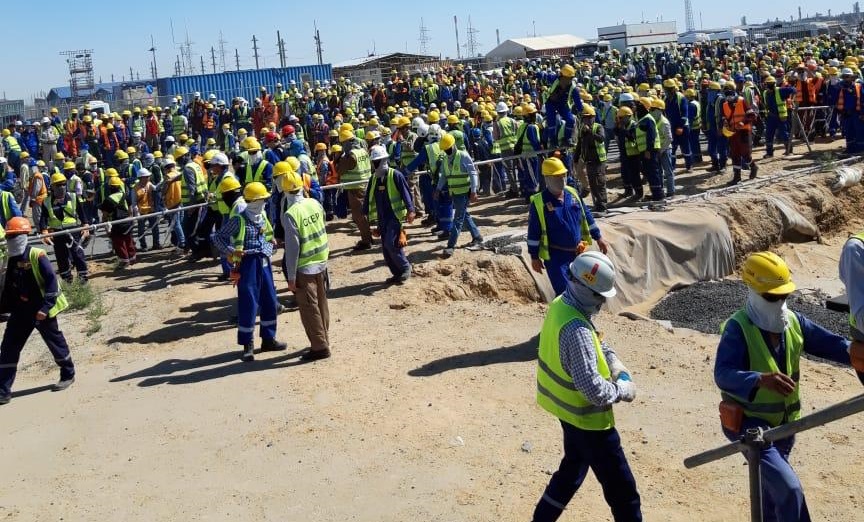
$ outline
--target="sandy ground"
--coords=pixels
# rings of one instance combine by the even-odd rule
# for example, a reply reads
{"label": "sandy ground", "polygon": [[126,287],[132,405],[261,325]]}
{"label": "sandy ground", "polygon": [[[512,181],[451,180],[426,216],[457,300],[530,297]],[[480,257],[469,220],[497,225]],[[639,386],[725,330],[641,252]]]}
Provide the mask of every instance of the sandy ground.
{"label": "sandy ground", "polygon": [[[332,227],[331,360],[301,366],[295,352],[308,346],[296,310],[279,316],[279,337],[290,344],[289,354],[263,354],[252,364],[240,363],[229,308],[234,296],[231,287],[217,282],[218,268],[171,261],[167,253],[152,253],[132,271],[98,277],[93,282],[112,311],[97,334],[87,337],[83,313],[68,313],[61,318],[78,366],[78,382],[65,393],[45,391],[57,377],[52,361],[38,336],[27,344],[13,402],[0,410],[4,471],[0,476],[0,519],[22,521],[90,520],[459,521],[526,521],[560,457],[560,426],[534,403],[536,336],[546,308],[513,289],[520,277],[496,278],[483,273],[489,254],[460,251],[446,264],[435,257],[442,245],[420,230],[411,237],[410,256],[423,275],[398,288],[379,284],[389,275],[378,252],[351,254],[350,226],[339,222]],[[683,469],[684,457],[726,442],[719,433],[712,370],[717,338],[602,313],[598,324],[633,373],[640,393],[635,403],[616,406],[617,422],[642,495],[646,520],[691,521],[741,520],[747,518],[746,467],[738,456],[694,470]],[[864,449],[860,418],[849,419],[803,434],[793,456],[816,520],[859,521],[864,504],[864,467],[854,463]],[[836,293],[836,262],[842,240],[858,223],[814,243],[782,246],[800,284]],[[805,360],[803,367],[804,410],[810,411],[860,393],[860,385],[851,371]],[[484,233],[524,227],[524,206],[495,199],[480,204],[475,213]],[[590,476],[562,520],[611,520],[596,481]],[[692,174],[694,185],[720,183],[699,169]],[[448,278],[461,291],[445,294],[439,285]],[[279,275],[280,299],[290,300]]]}

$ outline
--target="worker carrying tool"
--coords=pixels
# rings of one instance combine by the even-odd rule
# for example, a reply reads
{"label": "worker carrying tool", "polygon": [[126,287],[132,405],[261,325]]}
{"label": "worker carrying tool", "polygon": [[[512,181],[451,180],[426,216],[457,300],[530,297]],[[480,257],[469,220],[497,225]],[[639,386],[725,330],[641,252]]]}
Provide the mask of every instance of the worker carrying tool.
{"label": "worker carrying tool", "polygon": [[846,288],[850,311],[850,336],[853,342],[850,348],[852,363],[856,370],[860,379],[864,384],[864,231],[848,238],[842,250],[840,260],[840,278]]}
{"label": "worker carrying tool", "polygon": [[582,484],[590,467],[598,479],[616,522],[642,521],[640,497],[616,429],[612,406],[619,401],[632,402],[637,394],[629,372],[609,345],[604,342],[593,321],[607,299],[616,295],[615,283],[616,273],[614,265],[605,255],[598,252],[587,252],[580,255],[570,264],[567,290],[550,304],[539,338],[539,356],[537,374],[537,400],[539,405],[559,419],[563,429],[564,456],[558,469],[553,475],[534,511],[533,522],[545,522],[557,520]]}
{"label": "worker carrying tool", "polygon": [[608,247],[590,211],[579,196],[577,190],[566,185],[567,168],[558,157],[545,159],[541,168],[545,182],[545,189],[531,197],[529,206],[527,246],[532,262],[532,270],[541,274],[545,268],[556,295],[562,294],[568,286],[569,267],[576,257],[595,241],[603,254],[607,253]]}
{"label": "worker carrying tool", "polygon": [[11,399],[11,388],[14,382],[21,352],[34,329],[38,330],[60,369],[60,380],[53,386],[52,391],[63,391],[75,381],[75,369],[67,342],[58,324],[57,315],[68,307],[68,303],[60,288],[58,277],[44,250],[28,246],[28,235],[31,231],[31,225],[25,217],[13,217],[6,225],[5,233],[9,258],[0,306],[0,310],[10,314],[0,347],[0,404],[8,404]]}
{"label": "worker carrying tool", "polygon": [[[745,259],[742,271],[742,280],[750,289],[744,307],[721,326],[722,336],[718,347],[714,373],[715,381],[721,392],[720,414],[723,433],[732,441],[739,440],[748,428],[770,429],[801,418],[800,387],[800,360],[803,352],[848,366],[850,362],[849,342],[787,307],[786,299],[796,288],[787,265],[779,256],[770,252],[757,252]],[[777,441],[761,451],[761,479],[765,519],[780,522],[809,522],[810,518],[801,483],[788,461],[794,442],[794,437]]]}

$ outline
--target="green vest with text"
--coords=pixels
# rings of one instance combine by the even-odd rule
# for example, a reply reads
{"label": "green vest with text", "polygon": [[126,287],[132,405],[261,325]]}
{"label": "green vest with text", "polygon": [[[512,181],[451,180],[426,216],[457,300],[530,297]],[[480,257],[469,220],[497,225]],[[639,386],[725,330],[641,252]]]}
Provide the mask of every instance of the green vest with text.
{"label": "green vest with text", "polygon": [[[792,393],[785,397],[778,393],[764,388],[758,388],[753,400],[723,392],[721,398],[740,404],[746,416],[765,420],[772,428],[800,418],[800,391],[799,382],[800,376],[799,365],[804,343],[802,330],[796,315],[791,311],[787,312],[788,326],[785,331],[786,367],[781,371],[797,383]],[[765,341],[761,331],[749,318],[744,310],[739,310],[728,320],[738,322],[747,343],[749,366],[750,372],[769,373],[781,372]],[[725,330],[727,322],[721,326],[721,332]]]}
{"label": "green vest with text", "polygon": [[321,206],[315,199],[307,198],[291,206],[286,212],[293,220],[297,230],[300,250],[297,268],[300,269],[307,266],[326,262],[329,257],[329,247],[325,224],[325,217]]}
{"label": "green vest with text", "polygon": [[[400,223],[404,222],[407,215],[407,209],[401,194],[396,186],[394,178],[394,169],[390,168],[388,171],[385,184],[389,202],[394,214]],[[377,205],[375,193],[383,187],[379,187],[380,181],[378,177],[374,176],[371,181],[371,186],[369,196],[369,213],[367,217],[371,224],[378,221],[377,210]]]}
{"label": "green vest with text", "polygon": [[[351,170],[346,172],[341,175],[341,181],[344,183],[358,182],[367,180],[372,176],[371,163],[368,152],[364,148],[360,147],[361,148],[353,148],[349,153],[356,159],[356,166]],[[352,187],[352,189],[359,189],[359,186]]]}
{"label": "green vest with text", "polygon": [[191,195],[185,179],[181,180],[181,203],[187,206],[190,202],[195,203],[203,202],[205,198],[207,190],[207,185],[206,176],[199,164],[193,161],[189,161],[184,167],[184,171],[187,167],[192,169],[195,175],[195,187],[196,192],[195,197],[195,201],[191,201]]}
{"label": "green vest with text", "polygon": [[611,380],[611,372],[602,350],[600,339],[589,320],[577,309],[566,304],[560,295],[550,305],[540,333],[537,375],[537,401],[540,406],[563,421],[580,429],[591,431],[600,431],[613,428],[615,424],[612,405],[598,406],[592,403],[575,387],[573,379],[564,369],[561,362],[559,338],[561,330],[575,319],[581,321],[590,327],[597,363],[597,369],[601,377],[606,380]]}

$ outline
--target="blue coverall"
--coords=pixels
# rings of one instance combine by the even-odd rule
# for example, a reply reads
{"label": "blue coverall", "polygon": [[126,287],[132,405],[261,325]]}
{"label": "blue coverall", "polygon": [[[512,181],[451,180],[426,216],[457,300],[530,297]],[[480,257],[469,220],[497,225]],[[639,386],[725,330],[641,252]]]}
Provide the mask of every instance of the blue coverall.
{"label": "blue coverall", "polygon": [[[650,117],[641,119],[637,123],[637,127],[641,128],[646,134],[646,143],[648,147],[647,151],[640,152],[641,172],[645,180],[639,181],[640,187],[643,182],[648,182],[653,200],[658,201],[664,198],[663,178],[660,170],[658,153],[660,151],[652,149],[657,133],[657,128],[653,118]],[[645,158],[645,152],[649,152],[649,157]]]}
{"label": "blue coverall", "polygon": [[[788,461],[794,442],[794,436],[777,442],[761,452],[761,468],[763,499],[763,516],[765,522],[809,522],[810,518],[800,481]],[[714,372],[715,382],[721,390],[735,396],[747,398],[755,396],[760,376],[760,372],[750,371],[747,344],[741,327],[734,321],[728,322],[718,347]],[[849,341],[833,333],[795,312],[801,327],[804,341],[803,352],[848,366],[851,360],[848,353]],[[781,335],[779,348],[773,348],[767,332],[761,331],[763,338],[779,368],[787,368],[785,336]],[[760,419],[745,417],[741,430],[758,427],[766,429],[770,427],[766,422]],[[739,440],[739,435],[723,430],[729,440]]]}
{"label": "blue coverall", "polygon": [[[862,112],[859,107],[864,101],[860,99],[860,95],[856,90],[855,83],[851,83],[841,82],[841,91],[838,100],[838,110],[843,128],[843,133],[846,140],[846,152],[851,154],[859,152],[864,149],[864,122],[861,121]],[[839,105],[842,99],[843,105],[843,109],[839,111]]]}
{"label": "blue coverall", "polygon": [[[540,157],[537,156],[529,158],[519,158],[517,167],[522,197],[526,199],[538,191],[540,173]],[[540,142],[540,133],[538,124],[532,123],[527,125],[524,130],[524,135],[520,133],[517,137],[523,138],[522,153],[524,154],[532,151],[539,152],[543,149]],[[530,145],[531,150],[528,150],[527,145]]]}
{"label": "blue coverall", "polygon": [[434,209],[430,213],[436,220],[439,233],[448,235],[452,227],[453,213],[453,204],[447,190],[441,191],[436,202],[433,197],[435,186],[433,179],[433,171],[440,172],[440,166],[437,162],[430,164],[426,147],[428,143],[425,139],[419,138],[415,141],[414,149],[418,156],[406,167],[406,175],[410,176],[422,165],[427,165],[428,173],[420,177],[419,183],[424,206],[427,210]]}
{"label": "blue coverall", "polygon": [[673,134],[672,150],[671,152],[674,161],[679,145],[685,160],[685,167],[689,169],[693,164],[693,158],[691,154],[689,136],[690,135],[689,128],[690,110],[689,103],[685,97],[680,93],[671,91],[667,91],[666,116],[672,126]]}
{"label": "blue coverall", "polygon": [[[567,286],[569,264],[577,257],[576,248],[583,239],[581,226],[583,211],[588,224],[591,237],[595,241],[601,239],[601,233],[589,209],[583,205],[566,190],[561,201],[547,190],[542,190],[542,196],[550,259],[543,262],[556,295],[563,293]],[[528,253],[532,259],[539,259],[539,250],[541,238],[540,222],[534,204],[529,204],[528,231],[527,239]]]}
{"label": "blue coverall", "polygon": [[716,90],[709,90],[708,93],[706,109],[707,125],[707,129],[706,133],[708,145],[708,153],[712,162],[712,166],[716,168],[725,167],[728,156],[728,143],[725,137],[721,134],[721,130],[717,125],[717,100],[723,98],[721,92]]}
{"label": "blue coverall", "polygon": [[[386,178],[377,180],[375,195],[370,193],[372,186],[371,181],[367,186],[366,196],[363,207],[364,214],[369,215],[369,204],[370,198],[375,197],[377,216],[369,216],[370,222],[377,221],[377,225],[380,235],[384,260],[393,276],[399,276],[410,272],[411,266],[402,247],[398,244],[402,224],[394,213],[390,202]],[[393,177],[394,183],[409,214],[415,211],[413,203],[405,176],[399,171],[394,169]]]}
{"label": "blue coverall", "polygon": [[561,117],[565,125],[563,140],[565,144],[571,139],[576,122],[572,109],[575,109],[577,114],[582,114],[583,106],[579,89],[572,83],[567,89],[556,82],[560,81],[556,78],[546,93],[545,108],[545,120],[548,124],[544,141],[550,149],[559,146],[555,126],[551,124],[556,121],[556,115]]}
{"label": "blue coverall", "polygon": [[[784,120],[780,119],[775,91],[765,90],[762,101],[765,105],[767,112],[765,135],[766,154],[773,155],[775,135],[779,132],[780,141],[785,144],[789,142],[790,138],[790,123],[788,117]],[[779,91],[781,103],[785,103],[787,99],[795,94],[795,88],[791,87],[780,87]]]}

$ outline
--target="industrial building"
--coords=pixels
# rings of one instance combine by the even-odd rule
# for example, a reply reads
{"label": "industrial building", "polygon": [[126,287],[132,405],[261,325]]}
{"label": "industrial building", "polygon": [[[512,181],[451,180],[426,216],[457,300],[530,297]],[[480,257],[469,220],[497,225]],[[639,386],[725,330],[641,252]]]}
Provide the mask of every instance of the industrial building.
{"label": "industrial building", "polygon": [[628,50],[632,50],[644,48],[656,48],[677,43],[678,37],[676,21],[666,21],[635,24],[625,24],[597,29],[599,39],[608,41],[612,48],[622,52]]}
{"label": "industrial building", "polygon": [[0,121],[4,127],[9,124],[17,120],[22,119],[25,112],[25,105],[24,100],[12,100],[0,99]]}
{"label": "industrial building", "polygon": [[555,55],[562,56],[571,56],[576,48],[588,43],[587,39],[567,34],[532,37],[509,39],[503,42],[486,54],[486,60],[490,63],[503,62],[507,60],[526,59]]}
{"label": "industrial building", "polygon": [[391,75],[393,70],[403,73],[407,71],[410,75],[421,69],[436,69],[452,65],[451,60],[442,60],[440,56],[420,55],[401,53],[389,53],[381,55],[374,55],[338,63],[333,65],[333,72],[335,77],[344,77],[356,82],[372,81],[377,83],[386,81]]}

